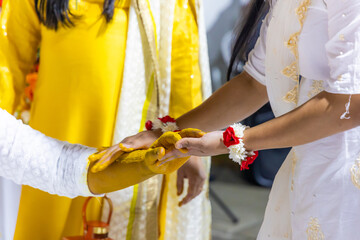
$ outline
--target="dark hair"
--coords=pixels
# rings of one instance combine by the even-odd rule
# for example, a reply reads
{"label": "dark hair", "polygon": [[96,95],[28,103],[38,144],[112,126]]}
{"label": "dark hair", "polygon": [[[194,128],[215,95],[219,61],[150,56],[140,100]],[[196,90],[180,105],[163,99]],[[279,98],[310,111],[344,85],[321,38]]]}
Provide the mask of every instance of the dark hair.
{"label": "dark hair", "polygon": [[232,72],[237,65],[241,62],[245,62],[251,46],[248,46],[254,41],[252,41],[257,32],[259,24],[262,19],[265,15],[269,8],[268,1],[264,0],[253,0],[252,6],[249,8],[247,19],[241,30],[237,35],[235,39],[236,39],[235,43],[233,46],[232,54],[230,60],[227,73],[227,79],[230,80]]}
{"label": "dark hair", "polygon": [[[57,30],[60,24],[69,27],[74,26],[74,22],[70,18],[70,16],[77,18],[81,16],[74,16],[71,12],[69,8],[69,0],[35,0],[35,9],[41,23],[47,27],[51,29]],[[114,6],[115,0],[104,0],[103,9],[102,15],[104,16],[107,22],[109,22],[112,20],[114,12]]]}

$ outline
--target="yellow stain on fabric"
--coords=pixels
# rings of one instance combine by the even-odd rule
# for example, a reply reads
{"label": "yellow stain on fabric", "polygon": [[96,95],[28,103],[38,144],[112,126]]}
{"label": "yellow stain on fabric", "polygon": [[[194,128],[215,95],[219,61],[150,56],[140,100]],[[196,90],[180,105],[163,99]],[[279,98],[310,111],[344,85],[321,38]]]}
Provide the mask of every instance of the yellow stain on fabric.
{"label": "yellow stain on fabric", "polygon": [[135,218],[135,211],[138,194],[138,190],[139,186],[137,183],[134,187],[133,193],[133,197],[131,203],[130,212],[129,221],[128,225],[127,230],[126,240],[131,240],[132,238],[132,234],[133,226]]}

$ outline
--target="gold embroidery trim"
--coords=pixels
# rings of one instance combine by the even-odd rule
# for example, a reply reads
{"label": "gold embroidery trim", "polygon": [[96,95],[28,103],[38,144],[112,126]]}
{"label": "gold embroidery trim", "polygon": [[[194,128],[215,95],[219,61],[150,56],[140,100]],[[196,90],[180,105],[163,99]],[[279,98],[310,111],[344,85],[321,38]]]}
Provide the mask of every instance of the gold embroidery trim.
{"label": "gold embroidery trim", "polygon": [[291,102],[296,104],[297,106],[298,100],[298,85],[296,85],[293,89],[288,92],[283,98],[284,101],[291,103]]}
{"label": "gold embroidery trim", "polygon": [[297,82],[298,82],[298,74],[297,61],[294,61],[291,65],[287,66],[282,72],[283,75],[288,77]]}
{"label": "gold embroidery trim", "polygon": [[300,30],[297,32],[291,35],[289,39],[285,44],[287,48],[291,51],[295,58],[295,61],[293,62],[282,71],[282,74],[287,77],[297,82],[297,85],[292,89],[283,97],[284,101],[289,102],[295,103],[297,105],[298,101],[299,89],[300,76],[298,62],[299,58],[298,47],[298,42],[301,31],[302,33],[303,25],[305,20],[309,5],[311,4],[311,0],[303,0],[297,9],[295,9],[296,14],[298,18],[300,25]]}
{"label": "gold embroidery trim", "polygon": [[322,80],[313,80],[312,82],[311,89],[308,93],[308,97],[311,98],[324,90],[324,85],[323,87],[324,81]]}
{"label": "gold embroidery trim", "polygon": [[289,39],[286,43],[286,47],[291,51],[298,61],[298,41],[301,30],[300,31],[295,33],[291,35]]}
{"label": "gold embroidery trim", "polygon": [[352,182],[354,185],[356,187],[360,189],[360,157],[358,157],[354,164],[351,168],[350,170],[351,174],[351,178]]}
{"label": "gold embroidery trim", "polygon": [[155,70],[155,78],[157,79],[159,76],[159,70],[158,55],[158,51],[157,32],[155,23],[152,14],[149,4],[148,0],[138,0],[134,1],[134,6],[141,23],[146,35],[146,39],[149,46],[151,56]]}
{"label": "gold embroidery trim", "polygon": [[303,25],[304,22],[306,17],[306,14],[308,10],[309,5],[311,4],[311,0],[304,0],[296,10],[296,13],[298,17],[298,19],[301,25]]}
{"label": "gold embroidery trim", "polygon": [[311,217],[309,223],[308,222],[308,227],[306,231],[307,235],[307,239],[310,240],[324,240],[325,238],[325,237],[322,231],[321,232],[321,227],[319,223],[317,218],[315,218]]}

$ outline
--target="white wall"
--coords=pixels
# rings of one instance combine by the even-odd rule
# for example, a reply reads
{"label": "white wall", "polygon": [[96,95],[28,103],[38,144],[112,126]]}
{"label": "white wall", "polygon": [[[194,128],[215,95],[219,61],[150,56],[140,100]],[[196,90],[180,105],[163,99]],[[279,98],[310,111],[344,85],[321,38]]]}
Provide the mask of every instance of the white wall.
{"label": "white wall", "polygon": [[208,41],[209,49],[209,54],[212,77],[213,85],[213,90],[219,88],[222,84],[226,82],[226,74],[228,62],[231,54],[231,44],[233,37],[233,33],[234,29],[240,21],[244,14],[245,8],[248,4],[250,0],[203,0]]}

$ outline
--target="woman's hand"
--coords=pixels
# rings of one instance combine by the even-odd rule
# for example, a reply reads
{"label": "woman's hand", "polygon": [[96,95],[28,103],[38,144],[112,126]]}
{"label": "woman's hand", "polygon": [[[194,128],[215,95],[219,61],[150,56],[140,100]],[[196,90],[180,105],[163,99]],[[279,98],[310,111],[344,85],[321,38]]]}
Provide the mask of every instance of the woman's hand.
{"label": "woman's hand", "polygon": [[171,151],[166,154],[161,161],[165,162],[173,160],[177,158],[182,158],[188,156],[213,156],[223,154],[225,154],[229,152],[224,144],[222,139],[223,133],[222,131],[215,131],[206,134],[200,138],[191,138],[185,137],[178,141],[175,145],[176,150]]}

